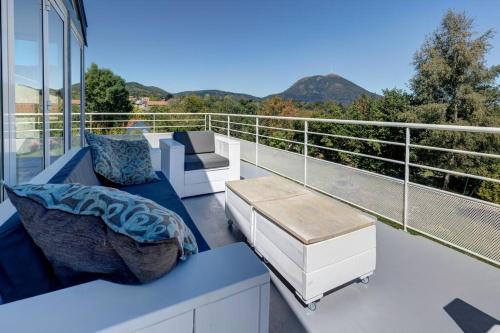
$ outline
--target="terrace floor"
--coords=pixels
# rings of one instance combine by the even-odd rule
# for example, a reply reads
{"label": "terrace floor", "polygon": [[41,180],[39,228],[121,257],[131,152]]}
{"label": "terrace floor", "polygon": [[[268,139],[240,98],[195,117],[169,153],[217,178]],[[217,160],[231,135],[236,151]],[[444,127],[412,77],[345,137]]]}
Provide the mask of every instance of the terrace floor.
{"label": "terrace floor", "polygon": [[[270,332],[418,332],[491,332],[500,329],[500,269],[494,267],[425,238],[411,235],[379,222],[377,226],[377,268],[368,285],[354,283],[333,292],[322,299],[314,313],[304,309],[295,299],[292,293],[279,282],[272,285],[270,312]],[[224,210],[224,193],[219,193],[184,199],[183,201],[190,214],[211,247],[217,247],[244,240],[237,228],[228,228]],[[243,178],[251,178],[270,173],[243,161],[241,173]],[[154,164],[158,167],[158,151],[154,151]]]}

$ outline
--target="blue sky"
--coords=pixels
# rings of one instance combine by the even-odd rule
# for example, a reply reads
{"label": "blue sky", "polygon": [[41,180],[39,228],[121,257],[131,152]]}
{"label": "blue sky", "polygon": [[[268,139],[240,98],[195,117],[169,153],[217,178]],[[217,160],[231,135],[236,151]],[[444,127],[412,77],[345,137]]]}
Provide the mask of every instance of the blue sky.
{"label": "blue sky", "polygon": [[487,59],[489,65],[500,64],[500,0],[342,0],[248,0],[85,0],[89,24],[88,35],[87,65],[94,62],[103,67],[109,68],[127,80],[160,87],[171,92],[204,89],[220,89],[262,96],[283,91],[301,77],[334,72],[378,94],[385,88],[406,88],[413,71],[411,64],[412,56],[427,36],[436,28],[447,9],[462,11],[475,18],[478,33],[492,27],[498,32],[492,43],[494,47]]}

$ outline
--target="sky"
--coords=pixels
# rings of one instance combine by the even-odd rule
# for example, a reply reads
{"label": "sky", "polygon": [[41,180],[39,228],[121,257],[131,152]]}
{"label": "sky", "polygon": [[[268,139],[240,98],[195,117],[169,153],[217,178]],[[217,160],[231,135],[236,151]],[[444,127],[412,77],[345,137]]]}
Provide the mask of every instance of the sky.
{"label": "sky", "polygon": [[87,66],[94,62],[101,67],[109,68],[126,80],[159,87],[173,93],[187,90],[216,89],[245,93],[261,97],[283,91],[302,77],[321,74],[336,73],[377,94],[388,88],[408,89],[408,82],[413,74],[412,57],[427,36],[437,28],[445,12],[449,9],[464,11],[475,20],[477,33],[492,28],[498,32],[492,42],[493,48],[486,57],[488,65],[500,64],[500,0],[494,0],[299,0],[85,0],[88,23],[88,47],[86,55]]}

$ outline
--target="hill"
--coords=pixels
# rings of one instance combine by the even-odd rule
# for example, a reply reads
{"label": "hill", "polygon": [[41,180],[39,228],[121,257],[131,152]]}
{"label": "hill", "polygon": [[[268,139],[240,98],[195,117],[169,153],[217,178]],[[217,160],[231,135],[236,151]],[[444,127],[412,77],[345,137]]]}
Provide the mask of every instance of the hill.
{"label": "hill", "polygon": [[285,98],[307,102],[321,102],[329,100],[346,105],[351,103],[363,94],[378,97],[377,95],[336,74],[329,74],[327,75],[319,75],[302,78],[296,82],[289,88],[281,93],[268,96],[266,98],[277,96]]}
{"label": "hill", "polygon": [[193,95],[202,97],[207,96],[211,96],[221,98],[228,96],[238,99],[251,100],[259,100],[278,96],[283,98],[307,102],[317,102],[332,101],[346,105],[350,104],[360,96],[364,94],[375,97],[379,97],[379,95],[375,94],[336,74],[330,74],[305,77],[299,80],[283,92],[262,98],[247,94],[231,92],[219,90],[205,90],[185,91],[173,94],[154,86],[145,86],[136,82],[127,82],[126,87],[131,96],[140,97],[149,97],[153,100],[157,100],[168,99],[174,96],[184,96]]}
{"label": "hill", "polygon": [[181,96],[194,95],[198,96],[203,97],[207,95],[215,97],[224,98],[222,97],[229,96],[238,99],[258,100],[261,98],[247,94],[230,92],[218,90],[198,90],[196,91],[186,91],[180,92],[175,94],[175,96]]}
{"label": "hill", "polygon": [[153,86],[146,86],[136,82],[126,82],[126,88],[131,96],[140,97],[148,97],[154,100],[160,100],[172,98],[172,94],[160,88]]}

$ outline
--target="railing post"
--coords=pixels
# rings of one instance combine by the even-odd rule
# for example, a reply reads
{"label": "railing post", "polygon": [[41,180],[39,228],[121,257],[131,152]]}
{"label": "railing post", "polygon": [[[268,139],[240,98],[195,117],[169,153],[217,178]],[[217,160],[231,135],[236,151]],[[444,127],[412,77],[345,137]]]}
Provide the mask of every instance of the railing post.
{"label": "railing post", "polygon": [[208,117],[208,130],[211,131],[211,121],[212,123],[211,118],[211,114],[209,114]]}
{"label": "railing post", "polygon": [[204,118],[204,130],[207,131],[207,116],[205,113]]}
{"label": "railing post", "polygon": [[304,186],[307,186],[307,167],[308,147],[308,120],[304,121]]}
{"label": "railing post", "polygon": [[230,117],[228,114],[227,119],[227,137],[230,137]]}
{"label": "railing post", "polygon": [[257,167],[258,165],[258,154],[259,148],[258,150],[259,142],[259,118],[256,118],[255,136],[255,163]]}
{"label": "railing post", "polygon": [[153,143],[156,143],[156,114],[153,114]]}
{"label": "railing post", "polygon": [[89,132],[92,132],[92,123],[93,125],[92,117],[92,113],[89,113]]}
{"label": "railing post", "polygon": [[410,148],[410,140],[411,136],[410,132],[410,128],[406,128],[405,149],[405,162],[404,167],[405,165],[404,178],[404,191],[403,214],[403,229],[406,233],[407,230],[408,218],[408,192],[409,174],[409,170]]}

